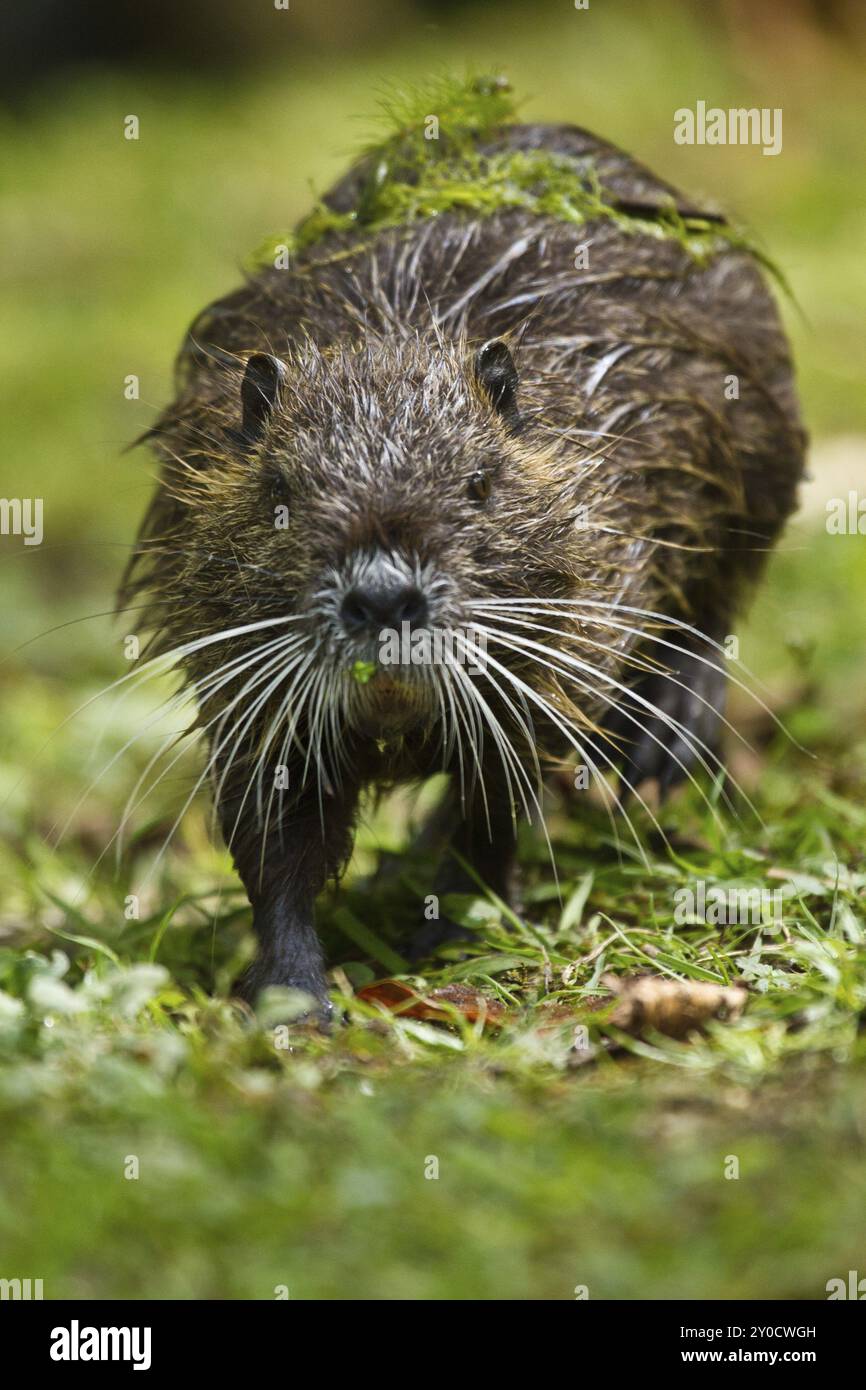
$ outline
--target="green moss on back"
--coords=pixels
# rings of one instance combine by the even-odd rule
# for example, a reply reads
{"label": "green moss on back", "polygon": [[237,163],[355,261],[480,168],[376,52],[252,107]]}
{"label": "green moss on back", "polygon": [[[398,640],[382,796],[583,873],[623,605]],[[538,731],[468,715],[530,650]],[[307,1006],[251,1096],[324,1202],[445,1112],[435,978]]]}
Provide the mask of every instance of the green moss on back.
{"label": "green moss on back", "polygon": [[[274,263],[279,247],[288,247],[290,254],[304,252],[332,235],[355,231],[364,236],[457,210],[482,217],[512,209],[578,226],[603,217],[614,221],[623,231],[676,239],[696,262],[702,263],[731,246],[749,252],[784,283],[780,274],[744,231],[708,218],[682,215],[673,203],[645,216],[622,209],[606,194],[593,167],[577,170],[573,160],[542,150],[509,150],[484,155],[477,146],[515,119],[516,103],[505,78],[475,75],[463,80],[440,78],[422,89],[390,92],[379,101],[383,135],[361,151],[369,167],[353,209],[340,213],[319,202],[292,233],[270,238],[255,255],[256,265]],[[438,121],[437,138],[430,138],[432,118]]]}

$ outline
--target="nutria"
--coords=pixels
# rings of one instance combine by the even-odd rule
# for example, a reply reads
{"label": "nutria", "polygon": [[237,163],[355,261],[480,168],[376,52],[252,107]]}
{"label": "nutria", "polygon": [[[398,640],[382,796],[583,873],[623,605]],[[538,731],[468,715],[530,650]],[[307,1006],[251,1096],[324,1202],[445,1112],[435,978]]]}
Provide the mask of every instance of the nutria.
{"label": "nutria", "polygon": [[[326,197],[284,261],[254,269],[242,287],[205,310],[192,326],[178,358],[178,396],[150,433],[163,468],[121,591],[121,602],[142,605],[152,653],[171,653],[198,703],[220,825],[252,904],[259,951],[240,988],[249,1000],[269,983],[297,987],[327,1007],[323,960],[313,921],[315,897],[347,860],[360,790],[450,772],[453,789],[445,808],[458,863],[506,899],[511,892],[517,820],[537,810],[540,771],[571,763],[607,787],[613,768],[628,791],[655,777],[664,790],[699,768],[714,770],[725,681],[721,644],[793,505],[805,453],[786,341],[757,256],[717,213],[697,208],[618,149],[575,127],[495,122],[444,135],[434,154],[405,130],[359,161]],[[407,639],[440,631],[453,639],[444,656],[410,660]],[[402,640],[388,664],[383,643]]]}

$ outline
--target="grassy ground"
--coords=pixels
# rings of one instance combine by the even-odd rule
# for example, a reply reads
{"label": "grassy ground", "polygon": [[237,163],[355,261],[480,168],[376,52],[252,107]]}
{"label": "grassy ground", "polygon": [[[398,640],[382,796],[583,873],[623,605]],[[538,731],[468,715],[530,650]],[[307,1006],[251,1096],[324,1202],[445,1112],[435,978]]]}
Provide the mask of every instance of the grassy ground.
{"label": "grassy ground", "polygon": [[[256,1023],[221,997],[251,948],[248,910],[198,801],[160,853],[197,769],[194,753],[178,764],[127,825],[119,866],[112,841],[160,728],[139,739],[163,691],[146,686],[85,703],[125,672],[120,625],[75,619],[104,610],[149,484],[146,458],[118,454],[167,395],[170,354],[191,314],[235,279],[237,263],[271,231],[305,211],[308,175],[320,186],[338,169],[378,77],[418,75],[453,54],[502,58],[534,114],[581,121],[628,145],[665,175],[730,204],[761,233],[792,281],[805,314],[788,311],[809,422],[819,440],[864,430],[866,397],[851,389],[863,368],[862,210],[849,195],[857,124],[853,55],[792,41],[785,71],[766,87],[758,38],[744,50],[655,10],[619,25],[559,13],[538,28],[518,9],[509,23],[431,34],[349,67],[224,87],[102,77],[38,99],[24,119],[0,131],[0,152],[12,175],[0,206],[6,252],[0,382],[9,426],[1,493],[45,497],[46,541],[37,549],[2,540],[9,651],[2,663],[3,753],[0,817],[0,1276],[43,1277],[47,1297],[273,1297],[282,1285],[296,1298],[572,1298],[580,1285],[594,1297],[823,1297],[826,1280],[864,1266],[866,929],[863,540],[826,535],[818,516],[792,527],[742,637],[742,654],[801,750],[745,695],[734,698],[731,762],[761,818],[741,804],[719,824],[697,791],[682,794],[659,815],[671,849],[637,816],[647,863],[620,825],[620,850],[603,813],[551,803],[550,826],[563,900],[557,896],[542,840],[525,838],[526,914],[513,923],[483,897],[451,905],[478,929],[469,953],[444,952],[422,987],[463,983],[504,1007],[497,1030],[454,1011],[449,1024],[386,1014],[355,992],[376,979],[402,973],[401,928],[418,921],[432,872],[424,858],[401,857],[419,809],[400,799],[369,818],[342,892],[322,903],[321,921],[349,1022],[331,1038],[274,1032],[266,1009]],[[746,1010],[685,1043],[614,1022],[605,978],[645,970],[681,980],[746,986]],[[676,148],[671,139],[673,109],[697,100],[785,107],[785,154]],[[711,886],[784,889],[783,908],[760,925],[723,928],[675,923],[676,892],[699,878]],[[123,142],[119,125],[130,110],[142,116],[142,140]],[[141,400],[124,400],[127,374],[141,376]]]}

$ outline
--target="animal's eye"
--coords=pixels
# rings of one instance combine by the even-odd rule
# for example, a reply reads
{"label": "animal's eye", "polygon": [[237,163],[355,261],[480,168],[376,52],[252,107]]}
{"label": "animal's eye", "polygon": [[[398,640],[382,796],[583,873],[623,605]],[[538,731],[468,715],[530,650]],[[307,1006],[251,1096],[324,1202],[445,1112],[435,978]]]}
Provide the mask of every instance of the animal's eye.
{"label": "animal's eye", "polygon": [[489,497],[492,489],[492,481],[490,475],[484,471],[478,470],[471,475],[467,489],[468,494],[473,500],[484,501]]}

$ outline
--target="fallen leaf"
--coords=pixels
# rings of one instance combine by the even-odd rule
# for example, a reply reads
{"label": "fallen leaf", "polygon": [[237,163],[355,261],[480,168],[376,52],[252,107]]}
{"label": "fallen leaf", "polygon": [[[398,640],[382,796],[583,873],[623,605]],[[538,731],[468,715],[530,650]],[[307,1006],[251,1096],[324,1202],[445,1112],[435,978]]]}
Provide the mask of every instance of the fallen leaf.
{"label": "fallen leaf", "polygon": [[467,985],[455,983],[435,988],[425,993],[421,993],[402,981],[387,979],[365,986],[356,992],[356,997],[367,1003],[376,1003],[399,1015],[429,1021],[452,1022],[455,1010],[470,1022],[483,1021],[486,1025],[497,1026],[507,1011],[502,1003]]}
{"label": "fallen leaf", "polygon": [[747,990],[737,986],[722,986],[702,981],[683,981],[655,976],[619,977],[607,974],[600,980],[618,999],[609,1021],[628,1032],[637,1033],[650,1029],[680,1040],[713,1019],[734,1020],[740,1017],[748,997]]}

